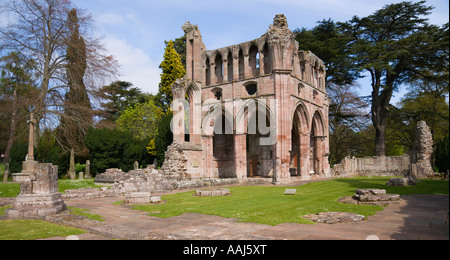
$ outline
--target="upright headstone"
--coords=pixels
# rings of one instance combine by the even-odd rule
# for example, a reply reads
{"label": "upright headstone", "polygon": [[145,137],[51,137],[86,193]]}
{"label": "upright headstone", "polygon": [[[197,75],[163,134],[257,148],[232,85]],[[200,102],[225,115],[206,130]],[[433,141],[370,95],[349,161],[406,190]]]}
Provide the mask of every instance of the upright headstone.
{"label": "upright headstone", "polygon": [[74,151],[75,150],[71,149],[70,160],[70,164],[68,174],[71,180],[74,180],[76,177],[75,164]]}
{"label": "upright headstone", "polygon": [[415,178],[424,178],[428,176],[432,176],[434,172],[431,165],[431,161],[433,152],[433,141],[431,132],[425,121],[420,121],[417,125],[415,131],[415,138],[413,143],[413,147],[411,151],[410,158],[411,163],[410,170],[410,177]]}
{"label": "upright headstone", "polygon": [[157,168],[158,166],[158,162],[156,158],[155,158],[153,163],[154,169],[159,169]]}
{"label": "upright headstone", "polygon": [[139,168],[139,164],[136,160],[133,165],[134,170],[138,170]]}
{"label": "upright headstone", "polygon": [[25,161],[22,162],[22,171],[19,173],[14,173],[12,174],[14,183],[15,182],[22,182],[27,180],[30,176],[34,170],[37,165],[37,161],[34,161],[34,125],[36,124],[36,120],[33,112],[30,113],[30,118],[27,122],[29,125],[28,151],[28,153],[25,158]]}
{"label": "upright headstone", "polygon": [[92,178],[90,172],[90,162],[88,159],[86,162],[85,174],[85,178],[88,179]]}

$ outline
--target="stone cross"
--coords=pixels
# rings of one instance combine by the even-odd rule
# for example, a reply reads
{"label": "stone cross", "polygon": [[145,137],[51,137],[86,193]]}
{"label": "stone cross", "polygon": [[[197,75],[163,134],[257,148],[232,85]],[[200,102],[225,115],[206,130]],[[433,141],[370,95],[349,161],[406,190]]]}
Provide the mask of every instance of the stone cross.
{"label": "stone cross", "polygon": [[29,125],[29,131],[28,150],[28,154],[26,160],[27,161],[34,161],[34,125],[36,124],[36,120],[34,114],[35,113],[30,112],[30,119],[26,121]]}

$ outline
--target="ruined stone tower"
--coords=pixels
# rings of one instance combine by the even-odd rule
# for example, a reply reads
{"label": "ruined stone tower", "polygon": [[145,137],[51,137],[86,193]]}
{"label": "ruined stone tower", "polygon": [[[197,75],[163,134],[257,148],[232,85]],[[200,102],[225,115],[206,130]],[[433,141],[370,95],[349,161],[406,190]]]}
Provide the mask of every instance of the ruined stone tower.
{"label": "ruined stone tower", "polygon": [[329,176],[330,170],[328,161],[329,151],[328,113],[329,103],[325,88],[325,68],[322,60],[309,51],[301,51],[284,15],[276,15],[267,32],[258,39],[214,50],[207,50],[203,42],[199,27],[188,22],[182,26],[186,36],[186,77],[179,79],[172,86],[174,101],[172,105],[174,144],[183,158],[178,161],[183,170],[177,173],[181,178],[233,178],[244,179],[257,177],[264,178],[272,178],[274,182],[287,180],[294,176],[299,176],[303,179]]}

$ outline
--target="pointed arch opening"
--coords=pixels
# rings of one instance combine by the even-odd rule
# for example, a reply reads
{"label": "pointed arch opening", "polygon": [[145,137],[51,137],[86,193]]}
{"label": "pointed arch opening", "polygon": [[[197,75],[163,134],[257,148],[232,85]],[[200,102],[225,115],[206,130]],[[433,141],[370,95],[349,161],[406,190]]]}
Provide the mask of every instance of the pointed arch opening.
{"label": "pointed arch opening", "polygon": [[325,135],[324,130],[323,120],[321,115],[317,110],[314,114],[311,125],[310,138],[310,150],[309,148],[310,156],[310,175],[324,175],[322,164],[323,164],[324,144]]}
{"label": "pointed arch opening", "polygon": [[214,120],[213,148],[213,155],[218,177],[221,178],[236,178],[235,163],[235,156],[234,152],[235,150],[234,144],[233,125],[233,119],[231,115],[224,109],[226,108],[221,108],[219,113],[216,113]]}
{"label": "pointed arch opening", "polygon": [[307,160],[306,162],[307,155],[305,152],[305,145],[307,144],[307,140],[305,139],[305,135],[308,131],[308,120],[306,108],[304,104],[300,102],[297,106],[294,112],[292,120],[291,141],[290,162],[290,167],[289,171],[291,176],[308,176],[308,171],[306,170]]}

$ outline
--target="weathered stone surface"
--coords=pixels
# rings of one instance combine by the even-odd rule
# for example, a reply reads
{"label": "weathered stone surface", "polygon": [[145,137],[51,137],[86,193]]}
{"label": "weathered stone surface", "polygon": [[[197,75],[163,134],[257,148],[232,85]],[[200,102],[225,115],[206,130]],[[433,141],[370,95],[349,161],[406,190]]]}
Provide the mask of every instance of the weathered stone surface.
{"label": "weathered stone surface", "polygon": [[386,190],[378,189],[357,189],[356,192],[356,194],[361,195],[382,195],[386,194]]}
{"label": "weathered stone surface", "polygon": [[58,191],[58,167],[51,164],[38,164],[35,169],[31,174],[29,179],[21,183],[21,192],[17,197],[12,208],[5,210],[5,216],[11,218],[17,218],[40,217],[58,213],[67,209],[61,195]]}
{"label": "weathered stone surface", "polygon": [[113,184],[122,181],[123,181],[128,178],[127,177],[124,172],[120,169],[114,168],[110,168],[112,169],[107,169],[105,173],[103,173],[97,174],[94,180],[95,183],[104,184]]}
{"label": "weathered stone surface", "polygon": [[150,202],[153,203],[161,203],[162,201],[162,197],[159,195],[155,195],[150,197]]}
{"label": "weathered stone surface", "polygon": [[359,158],[353,157],[346,157],[340,164],[335,164],[331,170],[333,176],[341,176],[339,177],[348,176],[404,176],[408,174],[409,169],[410,159],[408,155],[403,156],[380,156]]}
{"label": "weathered stone surface", "polygon": [[411,178],[391,178],[387,183],[386,181],[386,185],[391,186],[409,186],[416,185],[416,183],[421,182]]}
{"label": "weathered stone surface", "polygon": [[297,190],[295,189],[286,189],[284,193],[286,195],[295,195]]}
{"label": "weathered stone surface", "polygon": [[[182,78],[176,79],[171,87],[173,96],[173,118],[172,123],[173,143],[168,149],[164,163],[161,168],[165,175],[180,179],[219,178],[235,178],[241,180],[257,177],[265,177],[275,184],[290,179],[291,174],[304,179],[329,177],[330,167],[328,160],[329,152],[329,144],[328,117],[329,98],[325,89],[326,69],[324,62],[310,51],[301,50],[293,32],[289,29],[286,17],[282,14],[277,14],[269,28],[261,37],[245,42],[212,50],[208,50],[203,42],[199,27],[188,22],[183,25],[186,38],[186,75]],[[264,117],[269,121],[264,125],[260,122]]]}
{"label": "weathered stone surface", "polygon": [[226,196],[231,195],[231,193],[229,189],[221,189],[219,190],[196,190],[195,196]]}
{"label": "weathered stone surface", "polygon": [[378,189],[357,189],[355,195],[348,197],[343,197],[338,200],[340,202],[350,204],[373,205],[385,205],[392,204],[401,202],[400,195],[396,194],[386,194],[386,190]]}
{"label": "weathered stone surface", "polygon": [[318,223],[330,224],[345,223],[360,222],[365,220],[365,216],[353,213],[343,212],[321,212],[323,213],[312,214],[303,216],[303,217],[311,220]]}
{"label": "weathered stone surface", "polygon": [[414,165],[410,169],[410,176],[414,178],[423,178],[433,176],[434,172],[431,165],[431,161],[433,152],[433,140],[431,132],[425,121],[420,121],[417,125],[415,131],[415,138],[413,143],[413,147],[410,153],[411,164]]}
{"label": "weathered stone surface", "polygon": [[144,204],[150,204],[151,202],[151,192],[128,192],[124,200],[124,203],[129,204],[135,205]]}

